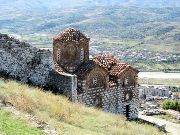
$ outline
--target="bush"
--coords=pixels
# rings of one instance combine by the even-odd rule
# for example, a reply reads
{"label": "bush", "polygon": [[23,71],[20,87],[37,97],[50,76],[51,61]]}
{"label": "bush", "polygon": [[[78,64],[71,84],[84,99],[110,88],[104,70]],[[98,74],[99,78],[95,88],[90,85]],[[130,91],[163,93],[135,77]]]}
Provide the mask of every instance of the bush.
{"label": "bush", "polygon": [[177,110],[175,111],[180,111],[180,101],[174,100],[166,100],[161,104],[163,105],[161,105],[163,109],[167,110],[168,109]]}

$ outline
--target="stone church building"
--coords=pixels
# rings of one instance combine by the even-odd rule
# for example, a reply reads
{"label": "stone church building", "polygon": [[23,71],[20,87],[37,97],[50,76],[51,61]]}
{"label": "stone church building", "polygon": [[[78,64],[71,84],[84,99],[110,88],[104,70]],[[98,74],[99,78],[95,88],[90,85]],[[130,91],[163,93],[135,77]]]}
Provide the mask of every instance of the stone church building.
{"label": "stone church building", "polygon": [[93,106],[101,108],[105,111],[109,112],[118,113],[122,114],[129,118],[136,118],[138,114],[139,101],[138,97],[139,97],[138,89],[136,88],[137,82],[137,77],[138,71],[129,65],[124,63],[120,60],[111,55],[103,54],[94,56],[91,60],[89,57],[89,41],[91,40],[78,30],[72,29],[68,29],[56,36],[53,40],[53,58],[57,75],[51,79],[55,79],[59,86],[59,90],[63,91],[63,93],[73,101],[82,103],[88,106]]}

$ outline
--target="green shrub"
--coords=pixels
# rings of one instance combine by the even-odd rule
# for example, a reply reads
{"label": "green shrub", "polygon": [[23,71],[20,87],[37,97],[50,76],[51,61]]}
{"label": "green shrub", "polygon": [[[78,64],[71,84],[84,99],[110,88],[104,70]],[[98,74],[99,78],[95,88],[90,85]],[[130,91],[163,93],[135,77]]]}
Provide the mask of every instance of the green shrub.
{"label": "green shrub", "polygon": [[161,104],[163,105],[161,105],[163,109],[167,110],[168,109],[177,110],[175,111],[180,111],[180,101],[174,100],[166,100]]}

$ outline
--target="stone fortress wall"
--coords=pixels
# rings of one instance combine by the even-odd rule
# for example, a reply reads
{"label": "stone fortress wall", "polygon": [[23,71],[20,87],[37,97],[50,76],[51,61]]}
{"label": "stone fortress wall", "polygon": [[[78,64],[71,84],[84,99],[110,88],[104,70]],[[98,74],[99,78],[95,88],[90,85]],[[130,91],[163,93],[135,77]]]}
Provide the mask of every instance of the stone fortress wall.
{"label": "stone fortress wall", "polygon": [[[21,42],[18,40],[5,34],[0,34],[0,75],[9,76],[7,77],[13,78],[24,83],[28,83],[32,84],[36,86],[52,88],[61,93],[68,94],[66,95],[71,95],[71,93],[67,90],[75,89],[73,84],[74,82],[74,78],[71,74],[71,76],[66,76],[57,74],[55,70],[54,64],[51,51],[45,50],[41,50],[31,46],[30,44],[23,42]],[[62,90],[65,89],[65,92]]]}
{"label": "stone fortress wall", "polygon": [[49,84],[50,88],[55,90],[68,97],[70,100],[75,101],[77,98],[77,77],[76,75],[66,74],[60,74],[56,72],[52,71],[54,72],[50,72],[48,79],[49,83],[48,81],[48,86]]}

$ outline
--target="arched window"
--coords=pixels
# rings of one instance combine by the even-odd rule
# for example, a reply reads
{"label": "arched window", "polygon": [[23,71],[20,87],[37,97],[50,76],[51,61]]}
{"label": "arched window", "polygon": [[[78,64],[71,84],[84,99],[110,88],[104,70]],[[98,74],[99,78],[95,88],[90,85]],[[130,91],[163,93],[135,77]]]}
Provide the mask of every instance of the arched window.
{"label": "arched window", "polygon": [[125,82],[123,80],[122,87],[125,87]]}
{"label": "arched window", "polygon": [[87,83],[89,84],[87,84],[89,88],[95,88],[99,87],[106,88],[106,79],[104,75],[100,73],[98,72],[100,71],[93,73],[89,75]]}
{"label": "arched window", "polygon": [[128,79],[130,78],[125,78],[125,82],[124,82],[126,86],[128,85],[129,81]]}
{"label": "arched window", "polygon": [[124,78],[122,83],[122,87],[133,86],[135,87],[135,79],[133,75],[131,74],[126,74],[125,78]]}
{"label": "arched window", "polygon": [[95,85],[96,87],[97,83],[97,78],[93,78],[93,85]]}
{"label": "arched window", "polygon": [[60,58],[61,52],[59,48],[57,51],[57,61],[60,61]]}
{"label": "arched window", "polygon": [[100,96],[96,96],[95,100],[94,101],[94,106],[97,108],[102,108],[102,97]]}
{"label": "arched window", "polygon": [[123,79],[122,86],[123,87],[129,86],[129,79],[130,78],[126,77]]}
{"label": "arched window", "polygon": [[83,62],[84,60],[84,52],[83,48],[81,48],[80,55],[80,61]]}

